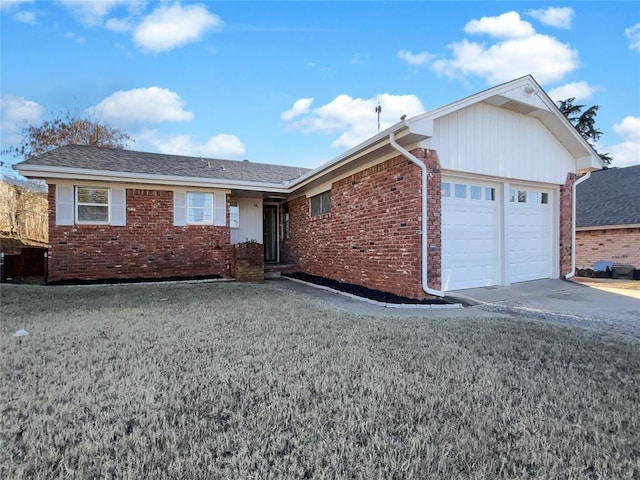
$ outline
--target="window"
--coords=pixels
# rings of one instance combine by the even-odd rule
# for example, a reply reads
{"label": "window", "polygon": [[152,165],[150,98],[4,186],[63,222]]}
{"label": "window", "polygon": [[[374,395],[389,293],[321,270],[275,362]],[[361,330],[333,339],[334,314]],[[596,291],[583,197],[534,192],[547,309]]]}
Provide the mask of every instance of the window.
{"label": "window", "polygon": [[455,184],[454,189],[456,199],[457,198],[466,198],[467,196],[467,186],[463,184]]}
{"label": "window", "polygon": [[311,198],[311,217],[313,217],[328,213],[330,212],[331,208],[331,193],[332,192],[328,191],[312,197]]}
{"label": "window", "polygon": [[446,182],[443,182],[441,186],[441,193],[443,197],[450,197],[451,195],[451,184]]}
{"label": "window", "polygon": [[548,204],[549,201],[548,194],[549,193],[543,192],[541,194],[541,203],[544,204]]}
{"label": "window", "polygon": [[515,190],[511,189],[510,192],[509,201],[511,202],[515,202]]}
{"label": "window", "polygon": [[192,224],[213,224],[213,193],[193,192],[187,192],[187,223]]}
{"label": "window", "polygon": [[537,204],[540,203],[539,200],[539,192],[534,191],[530,191],[532,192],[529,192],[529,203],[533,203]]}
{"label": "window", "polygon": [[105,187],[97,187],[77,186],[75,190],[76,198],[76,219],[77,223],[94,224],[105,224],[109,223],[109,196],[110,198],[109,188]]}
{"label": "window", "polygon": [[239,209],[238,202],[236,201],[231,201],[230,204],[229,212],[230,222],[230,228],[239,228]]}
{"label": "window", "polygon": [[518,190],[518,203],[526,203],[527,201],[527,191],[522,190]]}
{"label": "window", "polygon": [[332,192],[328,191],[311,197],[311,215],[312,217],[324,214],[329,213],[331,209],[331,193]]}
{"label": "window", "polygon": [[494,201],[495,201],[495,188],[491,187],[485,187],[485,200]]}
{"label": "window", "polygon": [[471,186],[470,189],[470,198],[476,200],[481,200],[482,198],[482,188],[479,186]]}

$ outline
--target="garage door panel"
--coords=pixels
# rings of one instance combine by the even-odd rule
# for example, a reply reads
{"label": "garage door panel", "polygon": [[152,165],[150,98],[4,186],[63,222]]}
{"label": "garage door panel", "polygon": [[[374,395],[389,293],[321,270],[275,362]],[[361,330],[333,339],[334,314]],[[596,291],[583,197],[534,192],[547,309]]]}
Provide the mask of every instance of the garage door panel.
{"label": "garage door panel", "polygon": [[[449,183],[449,189],[444,188],[443,193],[448,190],[449,196],[443,195],[442,202],[442,290],[462,289],[495,284],[499,281],[499,257],[498,253],[499,241],[497,226],[498,222],[498,207],[495,197],[496,185],[490,183],[451,179],[445,179],[443,183]],[[491,201],[485,198],[485,188],[489,189]],[[456,193],[465,192],[465,198],[455,198]],[[454,185],[464,185],[467,187],[456,189]],[[481,198],[470,198],[477,197],[480,190]]]}
{"label": "garage door panel", "polygon": [[552,277],[553,244],[552,240],[553,228],[553,213],[550,199],[552,193],[548,190],[526,186],[513,185],[513,191],[519,192],[515,195],[512,194],[510,198],[514,200],[508,203],[509,247],[509,270],[511,283]]}

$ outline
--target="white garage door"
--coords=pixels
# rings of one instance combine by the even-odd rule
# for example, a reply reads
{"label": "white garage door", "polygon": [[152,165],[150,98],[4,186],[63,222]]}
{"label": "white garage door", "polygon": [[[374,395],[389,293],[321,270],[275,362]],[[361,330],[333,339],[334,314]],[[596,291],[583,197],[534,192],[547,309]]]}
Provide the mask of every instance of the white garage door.
{"label": "white garage door", "polygon": [[[509,197],[505,207],[506,219],[500,216],[501,189],[499,184],[471,179],[461,179],[444,177],[442,185],[442,290],[446,291],[519,282],[553,277],[553,203],[551,199],[552,192],[548,189],[512,184],[508,192]],[[501,232],[504,227],[505,231],[503,246]],[[506,265],[504,275],[500,265]]]}
{"label": "white garage door", "polygon": [[499,210],[496,196],[498,189],[495,184],[445,179],[442,184],[442,287],[444,291],[500,284],[499,267]]}
{"label": "white garage door", "polygon": [[552,276],[553,242],[551,192],[543,189],[534,189],[525,186],[511,185],[508,207],[509,251],[509,265],[510,279],[512,283],[530,280],[548,278]]}

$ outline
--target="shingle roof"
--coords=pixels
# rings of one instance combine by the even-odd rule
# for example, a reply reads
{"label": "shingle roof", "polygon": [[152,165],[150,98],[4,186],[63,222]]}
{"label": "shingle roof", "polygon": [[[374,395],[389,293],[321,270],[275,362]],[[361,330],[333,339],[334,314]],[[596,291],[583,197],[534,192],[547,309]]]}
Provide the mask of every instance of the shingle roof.
{"label": "shingle roof", "polygon": [[76,168],[116,172],[187,177],[255,182],[282,183],[301,176],[309,170],[304,168],[250,162],[160,154],[80,145],[67,145],[22,162],[18,165],[31,165]]}
{"label": "shingle roof", "polygon": [[640,165],[623,168],[615,168],[593,172],[590,178],[576,187],[577,196],[576,203],[576,227],[640,224]]}

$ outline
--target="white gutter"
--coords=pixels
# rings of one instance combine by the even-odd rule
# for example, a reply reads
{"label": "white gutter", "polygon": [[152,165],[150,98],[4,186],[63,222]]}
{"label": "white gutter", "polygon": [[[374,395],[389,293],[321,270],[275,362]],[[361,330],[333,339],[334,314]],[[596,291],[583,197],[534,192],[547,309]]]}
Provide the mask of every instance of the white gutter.
{"label": "white gutter", "polygon": [[427,220],[428,216],[427,199],[427,169],[425,164],[412,154],[397,143],[393,131],[389,135],[389,141],[391,146],[409,160],[415,164],[421,169],[422,183],[422,268],[422,287],[425,292],[431,295],[442,297],[445,295],[443,291],[433,289],[428,286],[428,277],[427,273],[428,261],[428,242],[427,235],[428,229]]}
{"label": "white gutter", "polygon": [[576,263],[576,254],[575,250],[576,244],[576,196],[577,186],[581,183],[589,179],[591,175],[591,170],[582,177],[577,180],[573,183],[572,192],[572,232],[571,255],[571,271],[565,274],[565,279],[570,279],[575,275]]}

